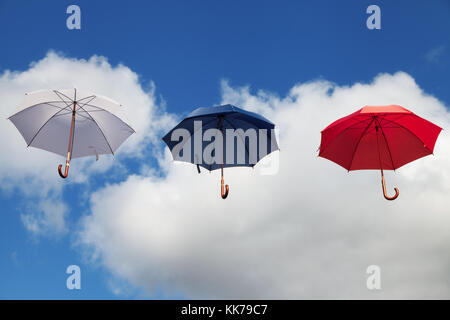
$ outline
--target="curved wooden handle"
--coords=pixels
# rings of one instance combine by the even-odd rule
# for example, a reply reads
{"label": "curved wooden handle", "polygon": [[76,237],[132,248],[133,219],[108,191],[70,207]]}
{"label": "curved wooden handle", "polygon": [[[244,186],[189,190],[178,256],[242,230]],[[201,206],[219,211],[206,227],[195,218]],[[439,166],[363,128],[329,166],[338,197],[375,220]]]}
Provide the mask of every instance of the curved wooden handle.
{"label": "curved wooden handle", "polygon": [[395,191],[395,195],[391,197],[387,195],[386,187],[384,177],[382,177],[382,180],[383,194],[386,200],[395,200],[399,195],[399,189],[395,187],[394,190]]}
{"label": "curved wooden handle", "polygon": [[60,164],[58,167],[58,172],[62,179],[63,177],[63,179],[67,178],[69,169],[69,164],[67,161],[66,163],[64,175],[61,170],[62,169],[62,165]]}
{"label": "curved wooden handle", "polygon": [[222,199],[226,199],[228,195],[229,191],[229,185],[225,185],[224,187],[224,181],[222,177],[221,184],[221,195]]}

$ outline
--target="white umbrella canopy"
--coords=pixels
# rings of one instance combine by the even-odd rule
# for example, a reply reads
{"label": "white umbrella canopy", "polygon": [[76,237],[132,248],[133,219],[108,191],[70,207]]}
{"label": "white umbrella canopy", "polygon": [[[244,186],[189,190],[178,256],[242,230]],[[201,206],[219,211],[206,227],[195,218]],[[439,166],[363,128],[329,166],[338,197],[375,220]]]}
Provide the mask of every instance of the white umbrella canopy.
{"label": "white umbrella canopy", "polygon": [[58,171],[62,178],[66,178],[68,174],[69,163],[72,158],[95,156],[102,154],[113,154],[117,149],[129,136],[135,132],[131,127],[118,117],[121,108],[120,104],[106,97],[74,89],[65,89],[63,90],[42,90],[26,94],[24,99],[14,114],[8,118],[17,128],[25,140],[28,146],[34,147],[55,153],[63,156],[67,156],[65,173],[61,172],[62,165],[59,166]]}

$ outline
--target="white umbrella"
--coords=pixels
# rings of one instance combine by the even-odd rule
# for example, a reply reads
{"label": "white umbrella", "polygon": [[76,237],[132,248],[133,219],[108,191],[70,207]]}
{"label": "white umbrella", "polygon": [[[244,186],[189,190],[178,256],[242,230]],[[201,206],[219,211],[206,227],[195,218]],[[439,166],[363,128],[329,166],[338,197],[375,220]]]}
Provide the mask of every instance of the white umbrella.
{"label": "white umbrella", "polygon": [[98,154],[113,154],[120,145],[135,131],[116,115],[120,113],[121,105],[110,99],[102,96],[86,93],[73,88],[65,90],[43,90],[26,94],[24,99],[16,112],[9,118],[19,131],[25,140],[28,146],[39,148],[67,157],[64,175],[61,170],[62,164],[57,168],[61,178],[67,178],[70,159],[94,155],[98,158]]}

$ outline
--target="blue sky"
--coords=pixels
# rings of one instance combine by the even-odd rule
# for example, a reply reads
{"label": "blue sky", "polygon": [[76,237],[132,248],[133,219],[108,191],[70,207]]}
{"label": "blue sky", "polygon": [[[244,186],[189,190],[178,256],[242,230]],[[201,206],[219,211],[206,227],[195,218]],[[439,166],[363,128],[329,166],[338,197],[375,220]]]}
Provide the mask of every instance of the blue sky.
{"label": "blue sky", "polygon": [[[142,85],[147,88],[152,80],[156,86],[156,94],[165,100],[167,112],[184,115],[196,107],[214,105],[221,101],[220,81],[227,78],[232,86],[250,85],[252,91],[261,89],[283,96],[297,83],[323,78],[341,85],[350,85],[355,82],[368,82],[380,72],[393,73],[400,70],[409,73],[424,90],[450,106],[450,2],[446,0],[421,1],[169,1],[21,1],[0,0],[0,72],[7,70],[22,71],[28,69],[30,62],[42,59],[50,49],[69,57],[88,58],[95,54],[105,56],[112,65],[122,63],[139,74]],[[64,200],[71,209],[68,222],[71,230],[63,236],[54,238],[34,237],[24,228],[19,212],[27,206],[20,191],[0,191],[1,210],[0,227],[0,298],[69,298],[136,298],[144,297],[140,289],[130,287],[126,294],[114,295],[109,284],[110,275],[106,270],[84,261],[79,251],[73,243],[78,220],[89,209],[82,197],[83,185],[72,185],[64,191]],[[65,268],[71,264],[80,265],[82,272],[82,290],[67,290]],[[82,30],[67,30],[65,9],[71,4],[77,4],[81,7]],[[367,30],[365,9],[373,3],[381,7],[381,30]],[[110,181],[99,179],[92,184],[101,186]],[[130,160],[129,167],[132,173],[135,166]]]}

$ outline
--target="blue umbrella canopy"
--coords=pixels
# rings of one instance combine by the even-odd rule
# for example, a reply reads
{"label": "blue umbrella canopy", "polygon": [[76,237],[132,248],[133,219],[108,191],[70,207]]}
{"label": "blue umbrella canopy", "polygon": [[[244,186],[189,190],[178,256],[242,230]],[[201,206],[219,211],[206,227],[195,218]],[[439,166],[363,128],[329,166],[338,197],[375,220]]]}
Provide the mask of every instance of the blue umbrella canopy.
{"label": "blue umbrella canopy", "polygon": [[274,132],[275,125],[270,121],[261,115],[228,104],[214,107],[204,107],[196,109],[165,135],[162,139],[168,146],[175,160],[196,164],[198,171],[200,166],[210,171],[221,168],[223,177],[223,168],[241,166],[253,167],[264,157],[274,151],[278,150],[278,146]]}

